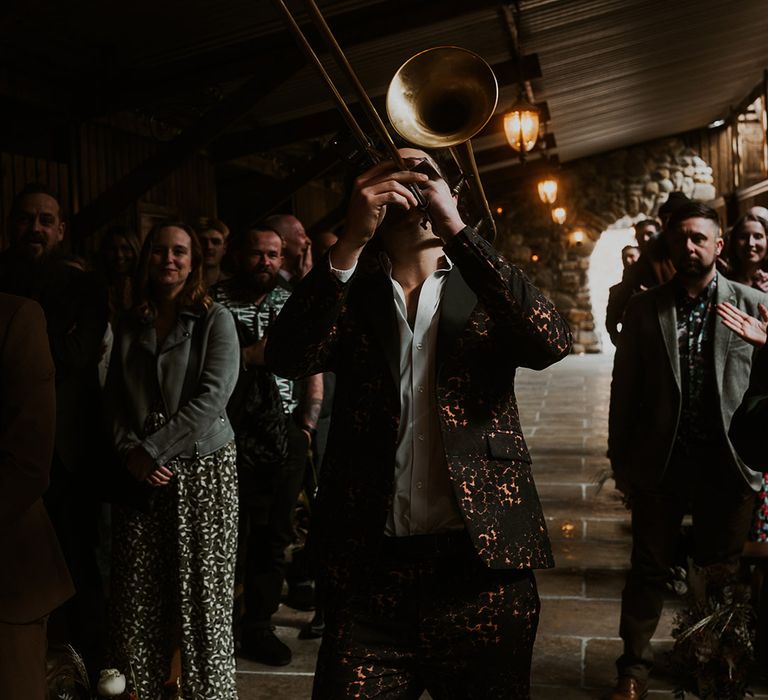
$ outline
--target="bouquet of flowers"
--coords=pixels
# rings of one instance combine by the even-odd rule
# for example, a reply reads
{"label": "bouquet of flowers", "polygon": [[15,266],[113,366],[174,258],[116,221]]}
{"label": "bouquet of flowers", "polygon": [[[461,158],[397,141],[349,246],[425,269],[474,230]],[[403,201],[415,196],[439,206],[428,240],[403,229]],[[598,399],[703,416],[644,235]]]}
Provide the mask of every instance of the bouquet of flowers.
{"label": "bouquet of flowers", "polygon": [[677,591],[687,590],[688,606],[676,613],[672,635],[675,641],[671,661],[690,681],[675,691],[675,697],[684,699],[686,692],[694,692],[703,700],[742,700],[748,693],[748,673],[754,656],[755,617],[749,584],[738,580],[729,568],[718,565],[702,568],[692,565],[687,573],[687,584],[674,586]]}

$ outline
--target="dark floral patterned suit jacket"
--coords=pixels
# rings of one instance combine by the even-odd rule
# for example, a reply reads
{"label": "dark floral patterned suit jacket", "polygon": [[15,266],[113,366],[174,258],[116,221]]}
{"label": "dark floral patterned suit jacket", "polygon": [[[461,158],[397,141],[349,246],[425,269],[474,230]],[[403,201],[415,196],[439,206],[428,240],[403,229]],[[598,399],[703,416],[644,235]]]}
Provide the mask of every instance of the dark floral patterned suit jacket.
{"label": "dark floral patterned suit jacket", "polygon": [[[515,372],[518,366],[542,369],[568,354],[572,342],[568,325],[552,305],[524,276],[469,227],[448,242],[444,250],[454,264],[444,290],[437,342],[437,402],[447,461],[457,500],[478,555],[489,567],[497,569],[547,568],[554,565],[544,519],[530,469],[530,458],[522,433],[514,391]],[[395,455],[400,410],[399,399],[398,336],[391,283],[373,255],[365,265],[362,258],[352,279],[344,285],[331,273],[327,260],[322,260],[302,282],[286,304],[269,336],[266,353],[268,366],[278,375],[295,378],[322,371],[335,371],[337,379],[332,421],[311,536],[311,547],[328,574],[327,584],[338,591],[347,585],[352,571],[361,571],[375,558],[392,498]]]}

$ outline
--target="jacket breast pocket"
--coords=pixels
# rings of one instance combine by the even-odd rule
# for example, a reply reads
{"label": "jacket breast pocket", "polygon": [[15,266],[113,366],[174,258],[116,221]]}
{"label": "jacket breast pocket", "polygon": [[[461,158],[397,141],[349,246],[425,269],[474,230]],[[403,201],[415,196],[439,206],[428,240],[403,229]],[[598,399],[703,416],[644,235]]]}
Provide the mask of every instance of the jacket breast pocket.
{"label": "jacket breast pocket", "polygon": [[495,432],[487,434],[486,438],[489,457],[496,460],[511,460],[523,462],[530,464],[531,458],[523,437],[520,433]]}

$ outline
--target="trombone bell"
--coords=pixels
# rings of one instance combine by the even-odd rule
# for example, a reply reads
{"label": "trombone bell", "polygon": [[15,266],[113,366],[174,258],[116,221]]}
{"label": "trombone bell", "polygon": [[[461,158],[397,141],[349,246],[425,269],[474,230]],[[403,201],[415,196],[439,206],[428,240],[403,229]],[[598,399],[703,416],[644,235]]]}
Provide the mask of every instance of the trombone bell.
{"label": "trombone bell", "polygon": [[390,83],[386,100],[386,109],[393,128],[405,139],[414,145],[429,148],[442,148],[455,146],[469,139],[482,129],[494,113],[498,98],[498,86],[494,73],[488,64],[476,54],[460,47],[440,46],[423,51],[413,56],[401,66]]}

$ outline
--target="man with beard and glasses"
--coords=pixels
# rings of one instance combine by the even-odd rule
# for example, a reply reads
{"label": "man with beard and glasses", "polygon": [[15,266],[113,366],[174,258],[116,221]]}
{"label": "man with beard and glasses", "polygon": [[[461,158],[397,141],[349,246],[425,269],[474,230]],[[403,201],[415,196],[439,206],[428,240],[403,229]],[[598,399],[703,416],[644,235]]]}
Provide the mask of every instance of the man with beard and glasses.
{"label": "man with beard and glasses", "polygon": [[0,291],[33,299],[43,308],[51,353],[55,367],[56,411],[56,435],[49,484],[44,500],[75,585],[76,595],[51,615],[49,627],[50,639],[54,642],[69,641],[83,656],[92,676],[101,666],[105,644],[106,612],[102,582],[97,562],[99,499],[98,489],[107,455],[100,414],[101,394],[98,379],[98,368],[108,316],[107,289],[93,273],[87,272],[63,250],[66,228],[57,196],[45,184],[29,183],[14,197],[9,214],[10,249],[0,254]]}
{"label": "man with beard and glasses", "polygon": [[[533,570],[554,565],[517,410],[514,388],[517,367],[542,369],[568,354],[571,337],[566,321],[525,276],[460,219],[456,201],[435,160],[420,149],[400,150],[410,171],[398,171],[391,161],[381,163],[355,179],[343,234],[294,291],[272,329],[266,351],[268,367],[291,378],[334,370],[336,383],[331,425],[308,546],[318,567],[327,626],[318,659],[313,698],[320,700],[351,698],[419,698],[425,688],[434,699],[530,698],[530,664],[540,608]],[[419,187],[428,203],[428,221],[408,186]]]}
{"label": "man with beard and glasses", "polygon": [[233,276],[209,289],[211,296],[230,310],[235,318],[241,345],[242,368],[238,385],[227,409],[235,429],[238,452],[238,475],[240,486],[240,535],[238,577],[244,584],[243,599],[246,614],[238,621],[240,650],[244,656],[271,665],[285,665],[291,661],[291,650],[275,636],[271,618],[279,605],[285,571],[285,549],[293,542],[293,511],[303,484],[308,450],[316,427],[322,401],[322,377],[318,375],[297,383],[274,375],[264,368],[264,349],[270,328],[291,294],[278,283],[279,271],[283,262],[284,242],[276,230],[257,224],[231,243],[235,269]]}
{"label": "man with beard and glasses", "polygon": [[627,499],[632,511],[633,552],[622,600],[620,631],[625,650],[617,662],[619,680],[611,700],[623,700],[644,697],[653,657],[650,641],[660,619],[666,586],[674,563],[682,518],[689,511],[693,518],[693,560],[711,575],[719,570],[721,583],[734,573],[750,526],[755,491],[760,487],[761,475],[747,467],[735,451],[727,435],[732,416],[748,386],[754,347],[728,330],[717,318],[716,305],[725,304],[756,317],[759,303],[766,303],[766,295],[725,278],[716,271],[715,262],[723,244],[717,212],[699,203],[687,203],[674,213],[666,229],[670,258],[677,272],[673,280],[633,297],[626,311],[614,363],[609,422],[609,454],[617,486]]}

